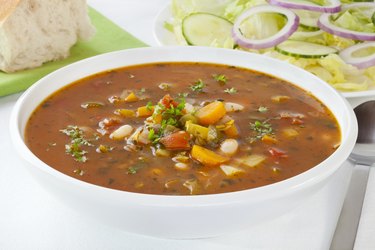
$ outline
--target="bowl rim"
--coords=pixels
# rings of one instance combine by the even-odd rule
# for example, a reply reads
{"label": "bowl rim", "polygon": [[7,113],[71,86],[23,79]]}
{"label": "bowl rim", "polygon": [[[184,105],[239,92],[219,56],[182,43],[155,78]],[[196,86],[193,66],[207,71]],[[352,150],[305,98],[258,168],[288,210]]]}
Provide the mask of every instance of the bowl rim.
{"label": "bowl rim", "polygon": [[[310,73],[285,62],[262,55],[246,52],[215,48],[197,47],[167,46],[169,47],[150,47],[122,50],[99,55],[79,61],[59,69],[42,78],[21,95],[12,111],[10,121],[10,131],[11,139],[16,150],[21,157],[36,168],[62,181],[83,189],[95,192],[103,193],[108,197],[126,198],[136,203],[151,206],[168,206],[185,207],[215,205],[246,202],[250,199],[259,201],[282,196],[288,193],[310,187],[324,180],[334,173],[347,158],[354,147],[358,129],[354,112],[347,100],[329,85]],[[112,189],[85,182],[62,173],[44,163],[30,151],[23,139],[23,133],[25,126],[21,127],[20,117],[23,112],[28,98],[54,78],[65,75],[69,72],[76,72],[83,69],[88,64],[102,62],[106,66],[112,58],[121,56],[125,57],[138,55],[143,53],[147,55],[154,53],[168,54],[168,57],[181,56],[181,53],[190,54],[196,54],[199,58],[208,54],[223,57],[230,55],[251,60],[266,62],[278,67],[290,69],[294,73],[303,75],[312,81],[320,83],[329,93],[331,97],[336,99],[341,107],[347,125],[347,134],[341,132],[342,144],[332,155],[316,166],[298,175],[276,183],[255,188],[232,192],[215,194],[191,195],[165,195],[137,193]],[[65,86],[70,84],[74,81],[70,81],[55,90],[51,90],[48,95],[44,95],[35,105],[39,105],[48,96]],[[147,64],[147,60],[142,63],[132,63],[128,65]],[[239,65],[230,61],[226,65]],[[210,62],[205,57],[201,62]],[[116,68],[109,65],[106,69],[112,69]],[[88,75],[83,75],[76,80],[83,78]],[[187,61],[185,58],[176,61]],[[298,83],[292,82],[294,84],[301,87]],[[172,60],[159,60],[165,62]],[[273,73],[262,71],[272,75]],[[27,120],[31,116],[29,112]],[[122,67],[120,64],[117,68]]]}

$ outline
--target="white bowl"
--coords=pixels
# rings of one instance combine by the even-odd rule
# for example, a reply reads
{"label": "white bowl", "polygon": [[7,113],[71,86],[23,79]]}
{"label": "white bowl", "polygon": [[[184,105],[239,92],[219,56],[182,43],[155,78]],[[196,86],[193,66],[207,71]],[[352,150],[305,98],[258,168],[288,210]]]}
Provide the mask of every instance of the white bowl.
{"label": "white bowl", "polygon": [[[87,59],[73,64],[56,71],[40,80],[23,94],[15,105],[10,121],[11,137],[16,149],[25,162],[26,166],[40,183],[46,188],[83,215],[87,215],[130,232],[168,238],[200,238],[220,235],[242,229],[280,215],[303,203],[324,186],[343,165],[353,148],[357,137],[357,125],[354,113],[348,102],[330,86],[311,74],[287,63],[263,56],[244,52],[221,49],[197,47],[161,47],[134,49],[114,52]],[[65,85],[92,74],[118,67],[155,62],[181,62],[209,62],[244,67],[267,73],[295,84],[310,92],[328,106],[336,117],[341,128],[342,143],[335,153],[314,168],[292,178],[267,186],[236,192],[210,195],[188,196],[172,196],[141,194],[115,190],[94,185],[70,177],[46,165],[29,150],[24,141],[24,130],[31,113],[45,98]]]}

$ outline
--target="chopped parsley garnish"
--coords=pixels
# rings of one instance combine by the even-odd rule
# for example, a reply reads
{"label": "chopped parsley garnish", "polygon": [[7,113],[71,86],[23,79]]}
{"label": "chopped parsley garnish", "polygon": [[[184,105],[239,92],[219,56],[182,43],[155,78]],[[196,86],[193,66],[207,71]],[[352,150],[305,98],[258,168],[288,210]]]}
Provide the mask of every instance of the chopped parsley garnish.
{"label": "chopped parsley garnish", "polygon": [[184,98],[188,97],[189,93],[178,93],[178,97],[183,98]]}
{"label": "chopped parsley garnish", "polygon": [[157,144],[167,128],[169,126],[179,127],[180,126],[180,122],[179,121],[183,114],[183,111],[185,107],[186,102],[184,98],[181,98],[179,104],[175,107],[174,105],[170,105],[170,107],[166,108],[163,104],[159,103],[156,106],[154,112],[154,116],[161,114],[162,118],[161,123],[161,125],[157,132],[153,129],[154,128],[149,129],[149,133],[148,138],[155,144]]}
{"label": "chopped parsley garnish", "polygon": [[133,167],[129,167],[127,173],[128,174],[136,174],[138,170],[138,168],[136,168],[132,166]]}
{"label": "chopped parsley garnish", "polygon": [[146,106],[146,108],[148,111],[152,111],[153,109],[153,105],[151,101],[149,101]]}
{"label": "chopped parsley garnish", "polygon": [[164,116],[178,116],[182,115],[182,111],[184,110],[186,101],[185,100],[184,98],[181,98],[180,102],[175,108],[172,104],[169,108],[165,109],[163,113],[162,114],[164,119]]}
{"label": "chopped parsley garnish", "polygon": [[81,162],[86,162],[88,158],[84,155],[86,155],[87,151],[83,150],[81,146],[94,146],[89,141],[84,138],[84,135],[83,130],[76,126],[69,125],[66,129],[65,129],[59,131],[70,137],[71,139],[70,143],[65,145],[66,153],[72,156],[76,161]]}
{"label": "chopped parsley garnish", "polygon": [[256,110],[261,113],[266,113],[268,110],[268,108],[264,106],[261,106]]}
{"label": "chopped parsley garnish", "polygon": [[255,133],[255,135],[254,136],[250,138],[250,142],[253,142],[262,138],[263,136],[273,134],[273,130],[272,126],[267,120],[262,122],[258,120],[253,123],[250,123],[250,127]]}
{"label": "chopped parsley garnish", "polygon": [[140,95],[144,94],[146,92],[146,88],[141,88],[137,93]]}
{"label": "chopped parsley garnish", "polygon": [[75,143],[72,144],[66,144],[65,147],[65,152],[73,157],[76,161],[81,162],[85,162],[87,161],[87,157],[84,155],[87,154],[87,151],[81,149],[80,145]]}
{"label": "chopped parsley garnish", "polygon": [[199,80],[195,82],[195,83],[190,86],[190,88],[192,91],[199,92],[203,92],[203,88],[205,87],[205,83],[200,79]]}
{"label": "chopped parsley garnish", "polygon": [[211,76],[218,82],[223,85],[226,83],[227,79],[225,75],[221,74],[215,74]]}
{"label": "chopped parsley garnish", "polygon": [[224,90],[225,93],[232,94],[236,94],[237,93],[237,89],[236,89],[232,87],[233,88],[228,89],[228,88]]}
{"label": "chopped parsley garnish", "polygon": [[126,173],[131,175],[135,174],[141,169],[147,166],[148,166],[148,164],[145,159],[138,159],[138,161],[133,165],[129,167],[128,168]]}
{"label": "chopped parsley garnish", "polygon": [[152,127],[149,131],[148,138],[151,142],[152,141],[153,144],[157,144],[159,141],[161,137],[161,133],[156,133],[154,129]]}

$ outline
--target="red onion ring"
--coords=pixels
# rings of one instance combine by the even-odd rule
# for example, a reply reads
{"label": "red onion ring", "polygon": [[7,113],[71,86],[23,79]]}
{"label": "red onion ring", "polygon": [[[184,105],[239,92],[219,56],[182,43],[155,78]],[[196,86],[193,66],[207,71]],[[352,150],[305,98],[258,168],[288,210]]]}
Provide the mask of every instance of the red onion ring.
{"label": "red onion ring", "polygon": [[[299,17],[295,13],[290,10],[283,8],[275,6],[265,5],[258,5],[251,8],[247,11],[239,16],[235,22],[232,31],[232,36],[234,40],[239,46],[252,49],[261,49],[273,47],[278,44],[286,40],[297,30],[299,23]],[[251,39],[244,37],[240,30],[240,26],[242,22],[252,15],[259,13],[271,13],[282,14],[287,18],[287,22],[281,30],[275,34],[267,38],[263,39]]]}
{"label": "red onion ring", "polygon": [[[330,21],[331,15],[331,14],[326,13],[321,15],[318,21],[318,27],[328,33],[339,36],[345,38],[356,40],[367,41],[375,41],[375,33],[362,32],[349,30],[335,25]],[[370,2],[366,3],[358,3],[350,4],[343,6],[342,10],[346,10],[359,7],[370,8],[374,8],[375,10],[375,3],[371,3]]]}
{"label": "red onion ring", "polygon": [[375,53],[372,54],[367,56],[359,57],[354,57],[353,54],[354,53],[359,50],[371,47],[375,47],[375,42],[364,42],[366,43],[362,43],[354,45],[343,50],[339,53],[339,56],[347,63],[357,67],[357,68],[362,69],[367,68],[373,66],[375,66]]}
{"label": "red onion ring", "polygon": [[326,13],[336,13],[341,11],[341,1],[337,0],[329,0],[330,4],[331,5],[322,6],[315,4],[312,1],[311,4],[305,2],[301,2],[286,0],[267,0],[269,4],[287,8],[296,9],[300,9],[314,11]]}

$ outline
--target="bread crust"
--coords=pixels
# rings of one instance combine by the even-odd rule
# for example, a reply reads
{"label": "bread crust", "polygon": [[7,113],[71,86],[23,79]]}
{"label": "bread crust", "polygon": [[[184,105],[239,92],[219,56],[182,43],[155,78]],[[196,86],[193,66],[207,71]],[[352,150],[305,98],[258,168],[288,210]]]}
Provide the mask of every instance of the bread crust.
{"label": "bread crust", "polygon": [[13,12],[20,2],[22,0],[0,0],[0,22],[2,22]]}

